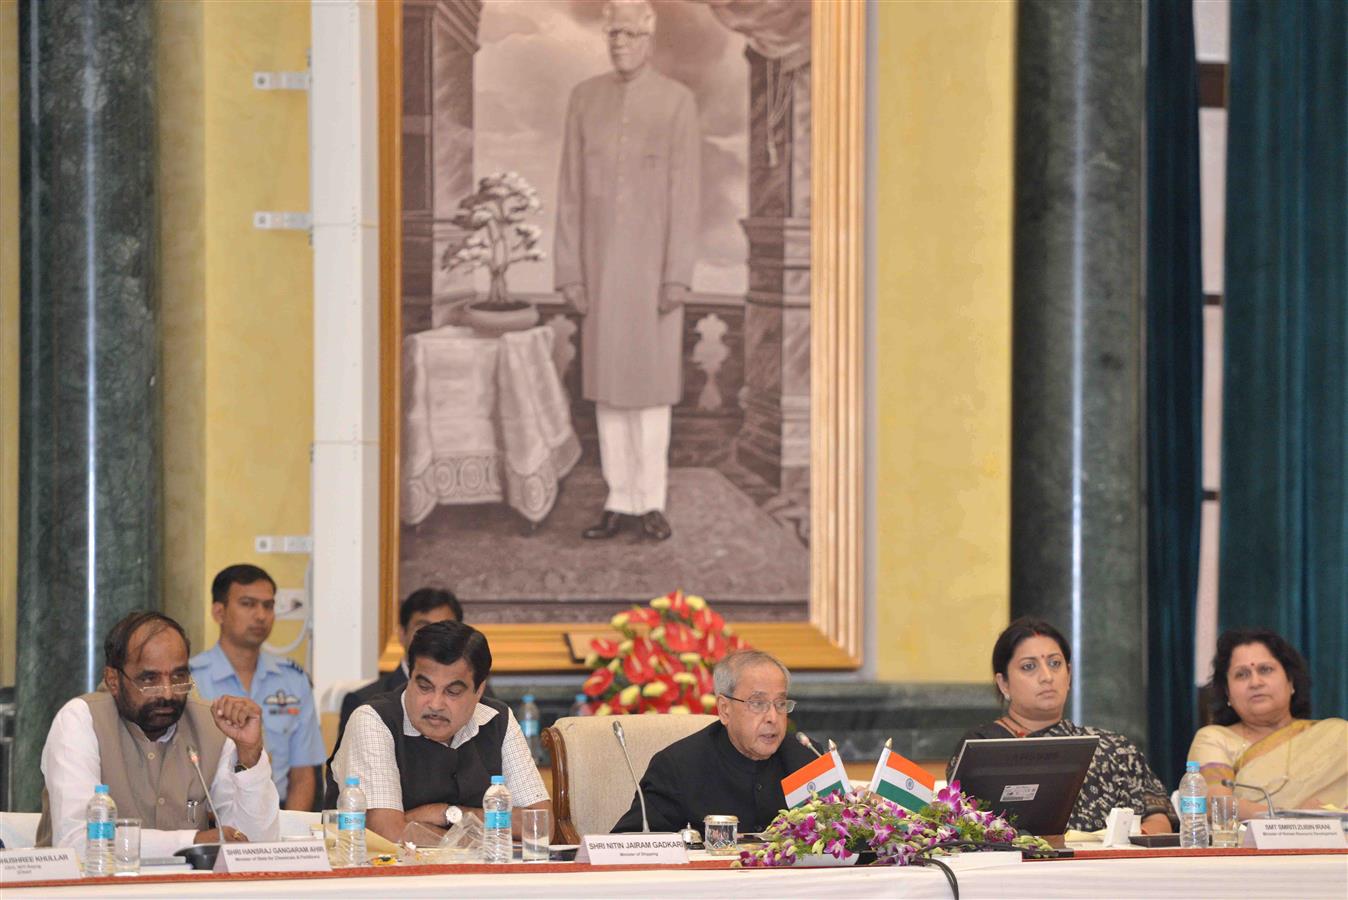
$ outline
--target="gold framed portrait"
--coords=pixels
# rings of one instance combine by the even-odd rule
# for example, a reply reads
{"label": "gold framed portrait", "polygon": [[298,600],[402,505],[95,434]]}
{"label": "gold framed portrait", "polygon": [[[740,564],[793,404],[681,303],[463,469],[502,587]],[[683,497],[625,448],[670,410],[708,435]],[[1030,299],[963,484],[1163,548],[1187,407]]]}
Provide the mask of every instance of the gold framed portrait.
{"label": "gold framed portrait", "polygon": [[[668,116],[649,116],[648,132],[628,131],[628,109],[597,107],[640,146],[628,170],[583,156],[606,203],[639,213],[636,226],[613,230],[624,241],[686,199],[694,225],[679,251],[690,260],[668,372],[674,394],[666,415],[668,540],[650,539],[635,528],[611,541],[584,540],[579,529],[606,508],[606,452],[597,433],[595,378],[607,349],[590,329],[595,296],[577,301],[564,288],[569,222],[605,220],[574,212],[565,161],[590,152],[573,114],[586,85],[623,71],[617,55],[603,0],[403,0],[378,5],[381,310],[380,668],[397,665],[398,602],[416,587],[452,589],[491,643],[498,673],[581,670],[587,637],[607,633],[611,614],[674,589],[704,596],[746,640],[798,670],[854,669],[862,665],[863,569],[863,213],[865,4],[860,0],[664,0],[654,3],[647,67],[674,98],[693,97],[683,145],[695,146],[692,174],[675,157]],[[488,240],[473,238],[472,204],[488,189],[515,190],[521,214],[536,217],[504,251],[508,272],[490,266]],[[522,311],[529,321],[501,332],[473,317],[483,308]],[[667,261],[676,239],[658,234]],[[657,188],[671,199],[640,199]]]}

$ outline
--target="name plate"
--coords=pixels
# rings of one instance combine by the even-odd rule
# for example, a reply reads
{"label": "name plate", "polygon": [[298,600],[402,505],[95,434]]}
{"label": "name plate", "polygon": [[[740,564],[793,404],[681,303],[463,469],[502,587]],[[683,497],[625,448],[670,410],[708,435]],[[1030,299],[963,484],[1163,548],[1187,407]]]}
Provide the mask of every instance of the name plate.
{"label": "name plate", "polygon": [[29,849],[0,850],[0,884],[10,884],[20,882],[79,879],[81,872],[75,850],[67,848]]}
{"label": "name plate", "polygon": [[630,834],[594,835],[585,836],[576,856],[576,862],[597,865],[683,865],[689,862],[686,847],[680,835],[675,833],[632,833]]}
{"label": "name plate", "polygon": [[296,872],[330,871],[331,867],[324,843],[318,840],[261,843],[222,843],[214,868],[215,872],[240,873]]}
{"label": "name plate", "polygon": [[1346,845],[1343,829],[1339,819],[1295,818],[1280,818],[1276,819],[1253,819],[1246,822],[1245,846],[1260,849],[1343,849]]}

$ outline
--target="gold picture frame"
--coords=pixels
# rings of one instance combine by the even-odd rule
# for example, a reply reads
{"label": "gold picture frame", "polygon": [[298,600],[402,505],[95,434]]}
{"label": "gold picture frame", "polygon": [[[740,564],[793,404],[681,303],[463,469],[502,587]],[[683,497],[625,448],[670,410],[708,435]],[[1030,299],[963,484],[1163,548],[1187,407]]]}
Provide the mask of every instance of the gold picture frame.
{"label": "gold picture frame", "polygon": [[[793,670],[856,669],[862,661],[863,573],[863,285],[865,0],[813,0],[811,27],[812,178],[811,251],[811,559],[809,620],[805,622],[731,621],[732,628],[753,645],[774,654]],[[396,581],[399,553],[399,419],[401,383],[401,234],[400,135],[397,125],[401,117],[402,3],[378,4],[379,57],[381,445],[380,470],[380,669],[392,669],[399,659]],[[494,669],[499,672],[577,671],[585,668],[569,648],[580,639],[608,631],[606,622],[587,624],[481,624],[493,647]]]}

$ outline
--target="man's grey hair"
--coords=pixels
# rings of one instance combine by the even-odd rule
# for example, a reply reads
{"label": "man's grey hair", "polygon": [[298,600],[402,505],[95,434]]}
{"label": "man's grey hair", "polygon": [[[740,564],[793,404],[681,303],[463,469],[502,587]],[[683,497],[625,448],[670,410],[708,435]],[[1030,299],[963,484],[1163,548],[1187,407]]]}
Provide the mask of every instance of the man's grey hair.
{"label": "man's grey hair", "polygon": [[637,25],[648,33],[652,33],[655,27],[656,17],[654,9],[649,0],[609,0],[605,4],[602,11],[602,28],[606,33],[612,25],[620,10],[635,14]]}
{"label": "man's grey hair", "polygon": [[713,673],[714,690],[717,695],[734,696],[741,676],[745,670],[764,664],[774,665],[781,671],[789,688],[791,675],[786,666],[773,656],[763,651],[750,649],[737,651],[726,656],[716,666]]}

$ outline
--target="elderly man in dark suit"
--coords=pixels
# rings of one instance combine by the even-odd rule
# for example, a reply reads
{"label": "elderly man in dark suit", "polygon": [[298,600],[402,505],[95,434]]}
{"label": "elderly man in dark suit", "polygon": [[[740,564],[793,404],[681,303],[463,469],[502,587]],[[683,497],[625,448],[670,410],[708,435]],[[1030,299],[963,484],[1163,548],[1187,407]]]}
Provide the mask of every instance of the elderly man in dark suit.
{"label": "elderly man in dark suit", "polygon": [[[788,698],[789,672],[781,662],[762,651],[744,650],[725,657],[714,670],[718,721],[654,754],[641,781],[651,830],[662,832],[678,831],[689,824],[699,829],[706,814],[737,815],[741,832],[757,832],[766,827],[786,804],[781,779],[814,760],[814,754],[796,741],[785,741],[789,716],[796,703]],[[641,805],[635,794],[630,808],[613,827],[613,832],[634,832],[642,829]]]}

